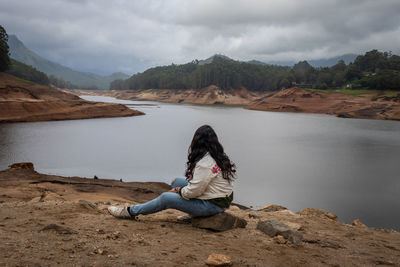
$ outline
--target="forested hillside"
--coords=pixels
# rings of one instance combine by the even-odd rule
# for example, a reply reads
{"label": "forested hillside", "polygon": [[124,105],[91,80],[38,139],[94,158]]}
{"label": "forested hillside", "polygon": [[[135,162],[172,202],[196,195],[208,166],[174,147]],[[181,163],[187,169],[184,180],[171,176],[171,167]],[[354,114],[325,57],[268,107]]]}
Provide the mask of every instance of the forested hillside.
{"label": "forested hillside", "polygon": [[28,48],[14,35],[9,35],[8,44],[10,48],[11,58],[12,58],[28,65],[30,65],[52,77],[58,80],[59,84],[69,88],[73,84],[75,88],[88,89],[109,89],[110,82],[117,79],[124,79],[130,77],[123,73],[116,73],[106,76],[99,75],[88,72],[80,72],[48,60],[35,53]]}
{"label": "forested hillside", "polygon": [[13,59],[11,59],[10,69],[6,71],[7,73],[22,79],[44,85],[49,85],[50,83],[48,76],[44,73],[39,71],[35,68],[33,67],[20,62]]}
{"label": "forested hillside", "polygon": [[400,90],[400,57],[389,52],[381,52],[377,50],[372,50],[363,55],[358,56],[353,63],[347,64],[342,60],[331,67],[314,68],[306,61],[302,61],[291,67],[263,64],[256,61],[243,62],[233,60],[224,56],[216,55],[204,61],[195,60],[187,64],[166,66],[151,68],[142,73],[136,74],[126,80],[117,80],[111,83],[111,89],[121,90],[154,89],[197,89],[206,87],[213,84],[225,90],[246,88],[251,91],[272,91],[295,86],[323,89],[334,88],[360,88],[386,90]]}

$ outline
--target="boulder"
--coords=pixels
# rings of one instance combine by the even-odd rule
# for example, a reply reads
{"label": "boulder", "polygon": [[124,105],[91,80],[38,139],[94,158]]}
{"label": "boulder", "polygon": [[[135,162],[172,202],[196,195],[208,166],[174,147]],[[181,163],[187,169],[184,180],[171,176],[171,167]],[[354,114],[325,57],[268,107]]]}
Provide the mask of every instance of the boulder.
{"label": "boulder", "polygon": [[292,229],[296,230],[300,230],[302,227],[302,225],[297,223],[289,222],[285,221],[284,224],[286,224],[288,226]]}
{"label": "boulder", "polygon": [[299,212],[298,213],[298,214],[303,215],[308,215],[320,217],[327,218],[337,221],[338,220],[337,215],[333,214],[323,210],[319,209],[310,208],[306,208]]}
{"label": "boulder", "polygon": [[259,211],[270,212],[274,212],[282,210],[287,210],[287,208],[279,205],[271,204],[272,205],[267,205],[262,207],[259,209],[257,210]]}
{"label": "boulder", "polygon": [[257,226],[257,229],[261,231],[271,237],[274,237],[280,235],[291,242],[292,244],[296,245],[300,245],[302,241],[302,234],[296,230],[295,230],[291,228],[287,225],[283,223],[271,220],[268,220],[264,221],[260,221]]}
{"label": "boulder", "polygon": [[80,206],[85,208],[89,210],[97,211],[98,212],[102,212],[98,207],[97,205],[88,201],[84,200],[79,200],[79,202]]}
{"label": "boulder", "polygon": [[226,255],[213,253],[209,255],[209,256],[205,262],[205,264],[209,265],[210,266],[230,266],[233,264],[231,259],[232,258]]}
{"label": "boulder", "polygon": [[24,169],[34,171],[34,166],[32,162],[23,162],[19,163],[15,163],[11,165],[9,165],[10,168],[17,169]]}
{"label": "boulder", "polygon": [[212,216],[206,217],[196,217],[192,218],[192,226],[195,227],[217,231],[224,231],[229,230],[235,228],[245,228],[247,224],[247,221],[228,213],[224,212]]}
{"label": "boulder", "polygon": [[357,219],[353,221],[352,224],[353,226],[362,227],[368,227],[358,219]]}

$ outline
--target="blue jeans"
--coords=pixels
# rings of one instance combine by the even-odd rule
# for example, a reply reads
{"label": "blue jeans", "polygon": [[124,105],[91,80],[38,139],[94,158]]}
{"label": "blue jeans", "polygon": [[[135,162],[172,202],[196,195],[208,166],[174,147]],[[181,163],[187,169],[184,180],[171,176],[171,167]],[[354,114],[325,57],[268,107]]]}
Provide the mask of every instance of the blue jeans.
{"label": "blue jeans", "polygon": [[[223,212],[224,210],[226,210],[212,203],[207,200],[197,199],[193,199],[187,200],[181,197],[178,193],[170,192],[165,192],[156,198],[144,204],[134,205],[130,207],[130,215],[135,216],[141,214],[150,214],[167,209],[171,208],[176,209],[189,214],[195,217],[216,215],[215,214]],[[188,184],[187,180],[183,178],[177,178],[172,181],[171,187],[182,187]]]}

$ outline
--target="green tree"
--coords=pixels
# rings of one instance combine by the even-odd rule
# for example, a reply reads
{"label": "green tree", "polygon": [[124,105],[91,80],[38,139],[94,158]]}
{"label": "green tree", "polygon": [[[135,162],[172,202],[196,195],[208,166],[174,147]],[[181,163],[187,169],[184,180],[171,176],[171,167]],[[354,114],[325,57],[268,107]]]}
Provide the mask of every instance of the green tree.
{"label": "green tree", "polygon": [[358,56],[355,61],[354,64],[358,66],[359,67],[361,71],[375,72],[386,67],[387,63],[389,57],[391,57],[391,54],[387,52],[379,52],[379,51],[375,49],[368,52],[363,56]]}
{"label": "green tree", "polygon": [[299,83],[308,81],[307,80],[306,72],[309,75],[311,75],[313,67],[306,61],[301,61],[299,62],[293,66],[293,70],[296,78],[296,82]]}
{"label": "green tree", "polygon": [[286,79],[284,79],[279,82],[279,86],[281,89],[285,89],[290,87],[290,83],[288,79],[284,78]]}
{"label": "green tree", "polygon": [[343,60],[339,60],[337,64],[331,67],[331,70],[335,72],[344,71],[345,71],[346,67],[347,67],[344,61]]}
{"label": "green tree", "polygon": [[0,25],[0,72],[7,71],[5,70],[9,69],[10,64],[9,51],[8,40],[8,36],[5,29]]}

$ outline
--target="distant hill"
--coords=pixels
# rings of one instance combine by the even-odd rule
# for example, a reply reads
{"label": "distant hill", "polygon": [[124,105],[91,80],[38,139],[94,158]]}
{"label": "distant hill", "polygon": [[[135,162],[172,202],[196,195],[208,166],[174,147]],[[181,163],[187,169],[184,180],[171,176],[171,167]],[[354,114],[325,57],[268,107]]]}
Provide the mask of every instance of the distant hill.
{"label": "distant hill", "polygon": [[203,60],[194,60],[188,63],[179,65],[173,64],[166,66],[161,66],[148,69],[142,73],[138,73],[125,80],[120,80],[111,82],[110,89],[120,90],[161,89],[200,89],[213,85],[218,87],[223,90],[238,89],[246,89],[254,91],[276,90],[284,86],[290,85],[286,77],[290,71],[291,67],[278,66],[265,64],[257,64],[233,60],[226,56],[220,55],[215,55]]}
{"label": "distant hill", "polygon": [[216,54],[204,60],[200,60],[198,61],[198,65],[203,65],[212,63],[215,59],[225,60],[229,61],[233,61],[234,60],[224,55],[220,54]]}
{"label": "distant hill", "polygon": [[48,75],[53,75],[66,81],[68,81],[84,89],[101,89],[105,90],[109,88],[111,82],[118,79],[126,79],[130,76],[120,72],[107,76],[103,76],[88,72],[80,72],[46,59],[27,48],[15,35],[9,35],[8,43],[10,48],[11,57],[19,61],[32,66]]}
{"label": "distant hill", "polygon": [[[316,68],[319,67],[329,67],[333,66],[338,63],[339,60],[342,60],[347,64],[354,61],[358,55],[354,54],[347,54],[335,57],[326,59],[312,60],[307,60],[308,63],[312,66]],[[244,61],[247,63],[259,65],[269,65],[288,66],[292,66],[296,64],[298,62],[292,61],[275,61],[265,62],[258,60],[250,60],[248,61]],[[204,60],[199,60],[198,63],[200,65],[208,64],[212,63],[214,59],[219,58],[219,59],[232,60],[234,60],[224,55],[218,54],[216,54]]]}
{"label": "distant hill", "polygon": [[[330,67],[336,64],[340,60],[342,60],[347,64],[354,61],[358,55],[354,54],[347,54],[335,57],[326,59],[312,60],[307,60],[307,61],[311,66],[316,67]],[[283,66],[292,66],[298,62],[292,61],[269,61],[268,64],[278,65]],[[262,63],[263,62],[257,61],[258,62]]]}
{"label": "distant hill", "polygon": [[[254,60],[246,62],[234,60],[222,55],[215,55],[204,60],[194,60],[188,63],[179,65],[173,64],[151,68],[141,73],[137,73],[126,80],[117,80],[111,83],[110,88],[117,90],[166,89],[201,89],[212,85],[222,90],[229,91],[233,89],[239,90],[246,89],[250,91],[274,91],[296,86],[318,89],[330,89],[348,88],[390,90],[400,90],[400,56],[393,55],[389,52],[380,52],[375,49],[363,55],[357,56],[353,62],[347,65],[353,57],[352,55],[339,57],[326,60],[320,60],[318,64],[334,64],[328,68],[313,67],[308,61],[300,61],[291,67],[269,64]],[[311,63],[316,64],[316,60]]]}

